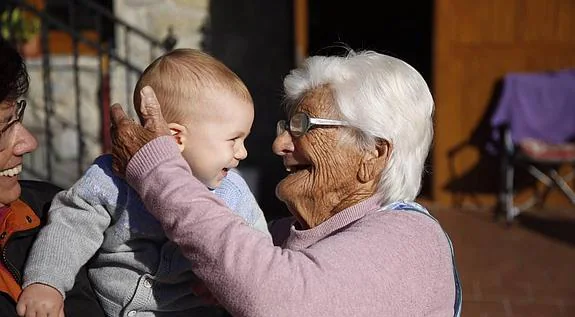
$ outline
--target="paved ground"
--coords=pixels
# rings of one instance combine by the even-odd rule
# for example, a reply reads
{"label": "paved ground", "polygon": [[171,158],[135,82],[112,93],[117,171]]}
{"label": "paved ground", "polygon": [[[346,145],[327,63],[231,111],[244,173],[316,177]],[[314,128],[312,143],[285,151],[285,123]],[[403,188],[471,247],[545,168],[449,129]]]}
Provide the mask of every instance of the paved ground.
{"label": "paved ground", "polygon": [[571,317],[575,316],[575,210],[547,210],[522,214],[510,228],[502,222],[494,222],[490,211],[465,210],[436,208],[430,207],[431,212],[438,218],[453,241],[463,288],[463,317],[473,317],[558,316]]}

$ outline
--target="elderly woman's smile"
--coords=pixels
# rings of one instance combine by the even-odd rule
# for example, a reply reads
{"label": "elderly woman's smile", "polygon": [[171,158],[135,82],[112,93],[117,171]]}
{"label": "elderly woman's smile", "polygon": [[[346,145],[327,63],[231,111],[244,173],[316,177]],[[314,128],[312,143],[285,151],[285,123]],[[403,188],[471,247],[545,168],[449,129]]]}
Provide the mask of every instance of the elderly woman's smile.
{"label": "elderly woman's smile", "polygon": [[286,170],[289,174],[293,174],[298,172],[306,170],[308,172],[311,167],[311,165],[302,164],[288,165],[290,164],[286,165]]}
{"label": "elderly woman's smile", "polygon": [[[314,167],[309,161],[297,157],[301,157],[300,153],[296,151],[294,143],[290,141],[291,137],[288,135],[283,137],[289,140],[283,140],[285,144],[290,145],[295,149],[291,151],[285,150],[283,152],[283,161],[287,174],[285,178],[278,184],[277,189],[278,198],[282,200],[287,199],[298,191],[296,187],[300,187],[300,189],[307,187],[306,184],[310,182],[310,175],[313,173]],[[276,139],[277,141],[279,138],[281,143],[281,136]]]}
{"label": "elderly woman's smile", "polygon": [[284,165],[288,174],[282,181],[295,182],[301,181],[307,179],[313,171],[313,165],[309,164],[305,164],[296,162],[292,163],[292,159],[284,159]]}

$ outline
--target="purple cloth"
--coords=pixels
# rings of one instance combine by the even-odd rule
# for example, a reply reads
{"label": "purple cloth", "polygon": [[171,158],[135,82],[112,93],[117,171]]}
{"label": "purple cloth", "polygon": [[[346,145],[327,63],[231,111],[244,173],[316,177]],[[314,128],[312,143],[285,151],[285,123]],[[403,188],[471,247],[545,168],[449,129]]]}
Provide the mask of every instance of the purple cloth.
{"label": "purple cloth", "polygon": [[496,128],[504,124],[509,124],[512,139],[515,144],[526,138],[534,138],[552,144],[563,143],[575,139],[575,68],[552,72],[538,73],[512,73],[505,76],[502,94],[495,113],[491,120],[492,127]]}

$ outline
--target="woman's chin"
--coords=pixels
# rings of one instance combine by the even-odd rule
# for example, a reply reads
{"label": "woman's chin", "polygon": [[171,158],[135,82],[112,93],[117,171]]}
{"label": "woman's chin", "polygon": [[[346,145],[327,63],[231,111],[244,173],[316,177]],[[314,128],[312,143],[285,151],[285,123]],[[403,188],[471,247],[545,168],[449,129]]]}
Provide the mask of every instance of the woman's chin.
{"label": "woman's chin", "polygon": [[285,202],[289,201],[292,196],[293,198],[294,185],[286,178],[284,178],[277,184],[276,189],[276,197],[280,200],[284,202]]}
{"label": "woman's chin", "polygon": [[13,177],[13,181],[12,179],[11,182],[7,182],[0,184],[0,192],[2,193],[2,197],[0,199],[0,206],[4,205],[8,205],[19,198],[21,194],[21,188],[18,182],[17,181],[17,177]]}
{"label": "woman's chin", "polygon": [[294,173],[288,175],[277,184],[276,189],[276,194],[277,198],[286,203],[294,200],[304,192],[305,184],[303,178],[305,177],[304,172],[300,172]]}

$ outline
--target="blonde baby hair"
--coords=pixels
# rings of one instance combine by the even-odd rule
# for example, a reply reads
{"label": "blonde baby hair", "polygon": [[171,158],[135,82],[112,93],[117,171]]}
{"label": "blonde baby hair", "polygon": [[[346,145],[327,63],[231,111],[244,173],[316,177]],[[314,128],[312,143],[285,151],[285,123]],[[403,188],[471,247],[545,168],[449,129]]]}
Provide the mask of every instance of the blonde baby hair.
{"label": "blonde baby hair", "polygon": [[248,102],[253,103],[252,98],[246,86],[238,75],[217,59],[197,49],[181,48],[169,52],[157,58],[144,71],[137,82],[133,95],[134,107],[140,119],[140,90],[147,85],[152,87],[162,107],[162,113],[167,122],[173,122],[183,124],[197,109],[198,100],[207,93],[224,90],[229,92]]}

